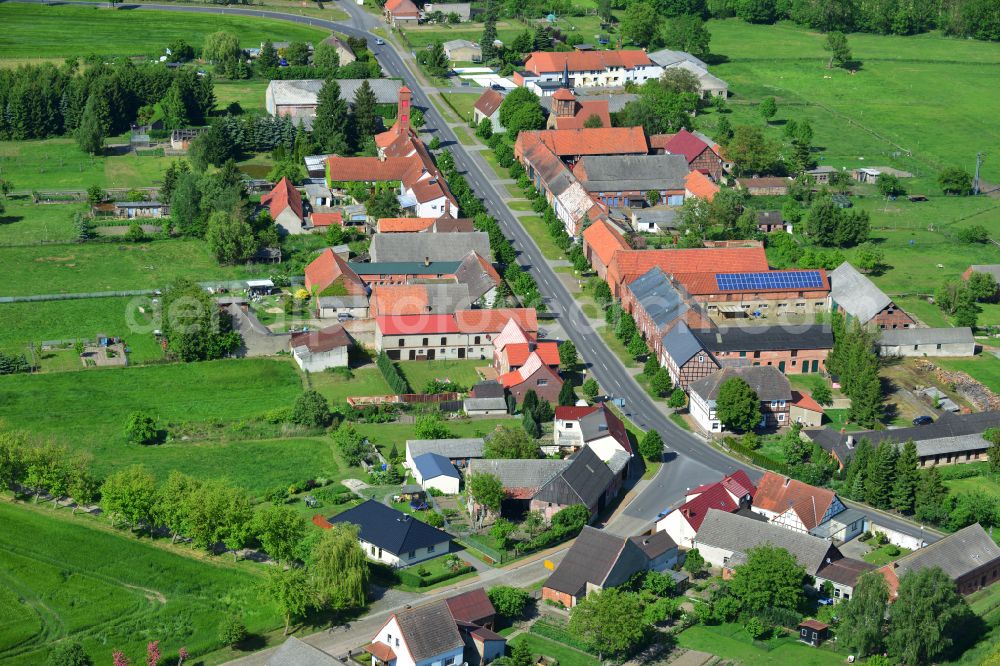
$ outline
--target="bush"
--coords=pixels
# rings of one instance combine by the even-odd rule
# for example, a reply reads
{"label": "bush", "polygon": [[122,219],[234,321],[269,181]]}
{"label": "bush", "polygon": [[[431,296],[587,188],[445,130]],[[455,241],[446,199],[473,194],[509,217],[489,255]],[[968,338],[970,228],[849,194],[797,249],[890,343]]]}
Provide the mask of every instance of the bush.
{"label": "bush", "polygon": [[330,425],[332,421],[332,415],[326,398],[314,390],[310,390],[301,394],[296,400],[292,413],[292,421],[299,425],[315,427],[325,427]]}
{"label": "bush", "polygon": [[152,416],[144,412],[132,412],[127,418],[125,426],[125,434],[129,441],[140,444],[150,444],[155,442],[159,437],[156,421]]}
{"label": "bush", "polygon": [[881,546],[881,545],[885,545],[889,543],[887,535],[883,532],[876,532],[875,535],[876,543]]}
{"label": "bush", "polygon": [[445,524],[444,516],[439,513],[432,511],[425,516],[424,519],[426,523],[434,527],[443,528]]}
{"label": "bush", "polygon": [[221,642],[229,647],[234,648],[244,641],[247,636],[247,629],[241,617],[237,616],[229,616],[221,623],[219,631],[219,637]]}
{"label": "bush", "polygon": [[379,354],[376,360],[376,364],[390,388],[397,394],[408,394],[413,392],[407,381],[396,366],[383,350]]}
{"label": "bush", "polygon": [[765,636],[767,629],[759,618],[753,617],[745,624],[744,628],[745,630],[752,640],[760,640]]}

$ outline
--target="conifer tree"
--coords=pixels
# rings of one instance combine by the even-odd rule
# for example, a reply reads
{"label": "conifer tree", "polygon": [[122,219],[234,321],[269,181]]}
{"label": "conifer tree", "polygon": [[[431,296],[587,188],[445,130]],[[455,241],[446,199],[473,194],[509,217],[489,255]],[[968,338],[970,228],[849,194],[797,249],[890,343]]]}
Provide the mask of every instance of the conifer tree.
{"label": "conifer tree", "polygon": [[892,498],[892,507],[898,511],[908,514],[914,510],[916,494],[920,479],[920,475],[918,470],[919,460],[915,444],[912,440],[908,440],[904,445],[897,459]]}

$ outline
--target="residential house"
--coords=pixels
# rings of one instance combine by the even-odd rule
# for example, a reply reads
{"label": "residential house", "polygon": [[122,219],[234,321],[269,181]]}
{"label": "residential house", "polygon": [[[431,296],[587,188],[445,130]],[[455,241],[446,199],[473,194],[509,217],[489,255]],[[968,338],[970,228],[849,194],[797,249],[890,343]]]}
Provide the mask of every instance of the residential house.
{"label": "residential house", "polygon": [[693,545],[710,565],[722,568],[724,577],[730,577],[734,568],[746,562],[747,552],[751,549],[765,545],[781,548],[791,554],[807,574],[814,577],[816,588],[820,588],[827,580],[834,586],[834,597],[843,600],[849,600],[858,579],[864,572],[875,570],[874,566],[862,561],[844,557],[837,547],[825,539],[724,511],[709,509],[695,538]]}
{"label": "residential house", "polygon": [[737,188],[746,190],[752,196],[784,196],[788,194],[788,189],[793,179],[786,177],[755,177],[751,178],[736,178]]}
{"label": "residential house", "polygon": [[412,469],[415,481],[426,490],[435,489],[447,495],[453,495],[458,494],[460,488],[461,476],[459,472],[446,456],[435,453],[424,453],[414,458]]}
{"label": "residential house", "polygon": [[[640,208],[662,201],[668,205],[678,206],[683,203],[685,196],[685,181],[690,172],[685,157],[678,155],[616,155],[612,156],[584,156],[573,168],[573,173],[590,196],[609,207]],[[657,199],[651,203],[647,197],[655,191]]]}
{"label": "residential house", "polygon": [[[665,511],[658,516],[655,527],[657,533],[664,532],[676,543],[688,549],[693,547],[694,539],[710,509],[729,512],[751,517],[756,516],[750,510],[756,488],[744,471],[740,470],[714,483],[704,485],[688,490],[683,504],[675,509]],[[761,521],[767,520],[761,517]]]}
{"label": "residential house", "polygon": [[597,220],[582,232],[582,247],[584,255],[600,279],[605,279],[607,272],[607,268],[616,251],[632,249],[620,231],[612,224],[605,220]]}
{"label": "residential house", "polygon": [[673,382],[685,391],[689,390],[692,383],[708,377],[718,371],[720,367],[718,360],[707,350],[685,321],[679,321],[660,338],[659,353],[660,364],[667,369]]}
{"label": "residential house", "polygon": [[721,385],[731,378],[739,378],[746,382],[755,392],[760,401],[761,419],[758,427],[766,429],[780,428],[787,425],[791,398],[791,392],[788,380],[778,369],[772,366],[747,366],[734,368],[725,367],[712,375],[693,382],[689,385],[690,413],[700,428],[708,433],[720,433],[727,430],[716,414],[716,403]]}
{"label": "residential house", "polygon": [[368,289],[360,277],[355,273],[344,259],[328,248],[320,253],[305,269],[305,287],[314,300],[318,317],[323,318],[336,317],[342,313],[359,318],[368,318]]}
{"label": "residential house", "polygon": [[342,367],[347,367],[349,362],[349,349],[351,341],[349,336],[342,326],[334,325],[322,329],[291,334],[289,345],[292,356],[298,366],[303,370],[311,372],[319,372],[329,368]]}
{"label": "residential house", "polygon": [[628,477],[629,467],[635,455],[628,433],[621,419],[604,402],[591,406],[559,406],[555,408],[554,421],[553,446],[542,446],[544,454],[566,451],[576,451],[584,447],[588,447],[611,468],[618,468],[624,460],[626,464],[619,472],[623,481]]}
{"label": "residential house", "polygon": [[328,519],[329,524],[350,523],[359,527],[359,543],[368,558],[395,567],[405,567],[447,553],[451,539],[450,535],[415,518],[375,500],[369,500]]}
{"label": "residential house", "polygon": [[499,334],[493,339],[494,353],[493,365],[500,375],[518,369],[524,365],[532,352],[537,352],[541,358],[544,364],[554,369],[558,369],[560,362],[557,342],[551,341],[538,342],[522,328],[516,320],[510,319]]}
{"label": "residential house", "polygon": [[496,611],[484,588],[476,588],[445,599],[445,601],[456,622],[473,624],[490,629],[495,627]]}
{"label": "residential house", "polygon": [[402,317],[414,315],[449,315],[459,310],[468,309],[471,305],[467,285],[451,283],[432,283],[426,284],[391,285],[378,285],[373,287],[370,300],[371,317]]}
{"label": "residential house", "polygon": [[691,171],[697,171],[710,177],[713,181],[718,182],[722,177],[724,170],[724,165],[719,145],[704,135],[682,129],[673,135],[655,135],[650,137],[650,143],[656,153],[684,156]]}
{"label": "residential house", "polygon": [[483,458],[485,445],[483,438],[460,438],[456,439],[407,440],[405,446],[405,465],[412,470],[415,466],[416,457],[430,453],[446,458],[451,464],[459,469],[467,468],[471,460]]}
{"label": "residential house", "polygon": [[685,198],[699,198],[709,202],[713,201],[714,197],[719,191],[718,185],[707,176],[699,171],[691,171],[685,178]]}
{"label": "residential house", "polygon": [[504,415],[508,413],[505,390],[502,384],[494,380],[481,382],[472,387],[469,395],[463,402],[463,411],[469,416],[481,416]]}
{"label": "residential house", "polygon": [[943,413],[935,422],[927,425],[881,430],[872,430],[848,433],[827,429],[803,431],[809,438],[831,454],[843,465],[847,464],[859,442],[864,438],[876,447],[889,443],[898,447],[910,440],[914,441],[921,467],[981,461],[987,459],[987,453],[990,443],[983,437],[983,433],[990,428],[1000,427],[1000,411],[988,411],[979,413],[961,414]]}
{"label": "residential house", "polygon": [[781,211],[775,210],[769,210],[767,211],[757,211],[756,215],[757,221],[757,230],[763,233],[770,233],[778,231],[793,232],[793,225],[784,221]]}
{"label": "residential house", "polygon": [[701,60],[686,52],[667,49],[663,49],[648,54],[651,60],[667,70],[675,68],[685,69],[695,75],[699,82],[699,91],[702,98],[722,97],[724,100],[728,94],[728,83],[709,73],[708,65]]}
{"label": "residential house", "polygon": [[420,360],[476,358],[482,359],[493,358],[494,351],[492,341],[495,336],[502,331],[509,319],[514,318],[524,330],[532,334],[537,334],[538,327],[536,310],[532,309],[507,308],[503,309],[461,310],[449,315],[417,315],[376,317],[375,345],[377,351],[385,351],[392,360]]}
{"label": "residential house", "polygon": [[450,666],[463,664],[466,644],[456,622],[445,600],[439,600],[393,613],[364,649],[372,655],[372,666]]}
{"label": "residential house", "polygon": [[838,542],[846,542],[865,531],[865,515],[856,509],[848,509],[834,492],[825,488],[820,488],[767,470],[757,485],[757,491],[753,499],[753,511],[766,517],[772,524]]}
{"label": "residential house", "polygon": [[669,553],[667,560],[671,557],[676,563],[677,547],[666,535],[632,538],[623,538],[586,525],[565,556],[542,586],[542,599],[560,604],[567,608],[572,608],[590,593],[619,586],[629,581],[635,574],[650,569],[650,558],[642,547],[643,541],[635,539],[645,539],[647,548],[652,541],[661,542],[655,545]]}
{"label": "residential house", "polygon": [[915,572],[938,566],[953,580],[959,593],[966,595],[990,586],[1000,580],[1000,548],[978,522],[959,530],[880,568],[879,572],[886,578],[892,599],[896,599],[900,580],[906,573]]}
{"label": "residential house", "polygon": [[498,380],[513,397],[518,404],[522,403],[526,394],[530,391],[534,391],[539,399],[553,404],[557,402],[563,382],[557,371],[548,364],[537,351],[532,351],[520,367],[500,375]]}
{"label": "residential house", "polygon": [[887,357],[916,356],[921,357],[937,357],[974,356],[976,349],[976,342],[970,327],[945,328],[909,328],[883,330],[877,344],[879,355]]}
{"label": "residential house", "polygon": [[477,126],[481,123],[483,119],[489,119],[494,133],[502,132],[505,129],[500,125],[499,118],[499,110],[504,98],[502,93],[492,88],[487,88],[475,102],[473,110],[473,120]]}
{"label": "residential house", "polygon": [[676,274],[676,278],[697,301],[704,304],[710,316],[719,320],[793,318],[799,321],[813,321],[815,314],[829,311],[830,284],[824,269],[808,270],[771,270],[760,272],[721,272],[717,269],[699,273]]}
{"label": "residential house", "polygon": [[798,423],[807,428],[817,428],[821,426],[825,412],[822,406],[808,394],[793,390],[792,393],[792,402],[790,410],[790,418],[792,423]]}
{"label": "residential house", "polygon": [[356,61],[357,59],[353,51],[347,43],[338,37],[335,33],[332,33],[321,42],[333,46],[338,55],[340,66],[344,66]]}
{"label": "residential house", "polygon": [[612,127],[608,100],[591,100],[578,98],[566,88],[561,88],[552,95],[547,124],[547,129],[582,129],[591,117],[596,117],[600,123],[598,127]]}
{"label": "residential house", "polygon": [[448,59],[451,63],[462,62],[481,62],[482,58],[482,54],[480,46],[476,43],[465,39],[456,39],[444,42],[442,46]]}
{"label": "residential house", "polygon": [[466,22],[470,21],[473,14],[471,3],[466,2],[450,3],[439,3],[436,2],[423,4],[424,15],[434,12],[441,12],[447,21],[448,16],[453,13],[458,16],[460,22]]}
{"label": "residential house", "polygon": [[497,300],[500,286],[503,280],[499,273],[493,265],[481,255],[474,251],[470,251],[463,259],[456,271],[455,278],[458,283],[467,287],[471,303],[476,307],[492,308]]}
{"label": "residential house", "polygon": [[298,190],[294,187],[289,179],[286,177],[281,179],[269,193],[261,197],[261,205],[267,207],[272,220],[284,233],[293,234],[299,234],[305,232],[302,198]]}
{"label": "residential house", "polygon": [[444,600],[453,616],[466,645],[465,662],[473,666],[490,663],[505,654],[506,639],[493,631],[496,612],[483,588],[477,588]]}
{"label": "residential house", "polygon": [[829,274],[831,293],[834,311],[843,311],[847,319],[855,319],[863,326],[870,325],[882,329],[912,328],[916,325],[913,319],[901,309],[883,292],[849,263],[845,262]]}
{"label": "residential house", "polygon": [[579,129],[527,131],[519,134],[515,143],[515,157],[524,164],[525,153],[539,145],[568,165],[588,156],[648,155],[649,149],[648,143],[641,127],[622,128],[583,128]]}
{"label": "residential house", "polygon": [[710,353],[721,367],[753,366],[772,366],[787,374],[805,374],[825,371],[825,362],[833,346],[833,334],[829,326],[822,324],[805,324],[792,326],[774,326],[722,327],[711,329],[696,329],[692,331],[704,350]]}
{"label": "residential house", "polygon": [[513,80],[518,86],[530,88],[539,95],[552,94],[550,84],[557,83],[568,88],[622,88],[627,83],[641,84],[648,80],[657,80],[664,69],[651,61],[645,52],[640,50],[609,50],[605,51],[533,52],[527,56],[522,71],[514,73]]}
{"label": "residential house", "polygon": [[449,233],[445,243],[434,234],[418,233],[394,233],[373,235],[369,249],[369,254],[373,263],[388,262],[429,262],[461,261],[471,252],[475,252],[482,257],[491,257],[489,238],[484,231]]}
{"label": "residential house", "polygon": [[622,251],[615,253],[607,270],[607,281],[615,298],[624,298],[625,287],[655,267],[660,268],[668,277],[684,273],[704,273],[720,266],[731,272],[769,271],[767,259],[762,247],[740,248],[706,248]]}
{"label": "residential house", "polygon": [[333,656],[293,636],[289,636],[275,651],[266,658],[265,666],[343,666],[341,662]]}
{"label": "residential house", "polygon": [[[474,459],[470,459],[466,474],[470,476],[476,474],[487,474],[497,477],[505,491],[499,515],[521,515],[528,511],[531,500],[547,482],[569,465],[569,460],[557,459]],[[471,496],[467,498],[467,509],[476,524],[490,521],[497,516],[485,507],[476,503]]]}
{"label": "residential house", "polygon": [[[311,129],[318,103],[318,95],[325,82],[321,79],[302,79],[298,80],[271,80],[265,90],[265,108],[271,116],[290,116],[296,125],[301,121],[307,129]],[[378,104],[391,104],[395,102],[402,86],[401,80],[384,78],[386,79],[337,79],[340,90],[340,99],[352,104],[358,89],[366,80],[374,93]],[[341,64],[346,64],[342,59]]]}
{"label": "residential house", "polygon": [[669,536],[666,532],[659,532],[655,532],[630,537],[629,539],[643,550],[648,559],[648,569],[668,575],[678,587],[678,591],[682,591],[681,585],[686,583],[687,576],[675,570],[679,562],[679,551],[678,546]]}
{"label": "residential house", "polygon": [[417,25],[420,19],[420,11],[417,6],[410,0],[388,0],[383,7],[383,14],[385,22],[395,27],[403,27]]}
{"label": "residential house", "polygon": [[681,223],[679,217],[679,210],[675,207],[658,206],[641,209],[632,209],[627,212],[634,228],[639,232],[679,234],[679,230]]}

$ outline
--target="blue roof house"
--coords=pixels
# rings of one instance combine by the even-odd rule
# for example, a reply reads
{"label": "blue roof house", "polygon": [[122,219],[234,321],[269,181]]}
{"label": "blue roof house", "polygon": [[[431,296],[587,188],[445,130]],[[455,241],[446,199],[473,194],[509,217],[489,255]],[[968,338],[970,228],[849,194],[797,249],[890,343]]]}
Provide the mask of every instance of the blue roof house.
{"label": "blue roof house", "polygon": [[448,458],[437,453],[424,453],[414,458],[413,472],[416,481],[426,490],[435,488],[446,494],[458,494],[460,487],[461,475]]}

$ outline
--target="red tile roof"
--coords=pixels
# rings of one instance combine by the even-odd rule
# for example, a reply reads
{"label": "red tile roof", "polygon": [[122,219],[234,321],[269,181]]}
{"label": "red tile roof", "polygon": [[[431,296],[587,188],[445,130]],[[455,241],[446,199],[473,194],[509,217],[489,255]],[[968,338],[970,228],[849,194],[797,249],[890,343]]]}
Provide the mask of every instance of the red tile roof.
{"label": "red tile roof", "polygon": [[685,189],[692,196],[704,199],[711,202],[719,191],[719,187],[706,175],[697,170],[689,172],[685,179]]}
{"label": "red tile roof", "polygon": [[546,374],[556,381],[561,382],[562,381],[557,372],[544,363],[541,358],[537,353],[533,352],[529,356],[525,364],[518,369],[504,374],[498,377],[498,381],[506,388],[512,388],[524,382],[537,373]]}
{"label": "red tile roof", "polygon": [[544,73],[561,72],[568,66],[569,71],[602,71],[608,68],[622,67],[628,69],[644,66],[652,66],[652,62],[644,51],[638,50],[610,50],[606,51],[541,52],[534,52],[529,55],[524,64],[524,69],[537,75]]}
{"label": "red tile roof", "polygon": [[455,319],[454,315],[446,314],[431,315],[427,314],[399,316],[395,315],[375,317],[376,325],[383,335],[422,335],[456,333],[460,332]]}
{"label": "red tile roof", "polygon": [[477,588],[446,599],[445,602],[456,621],[479,623],[488,622],[496,613],[495,609],[483,588]]}
{"label": "red tile roof", "polygon": [[605,155],[648,154],[648,146],[643,129],[639,127],[621,128],[603,127],[605,128],[593,128],[544,130],[536,132],[522,132],[518,138],[518,142],[524,140],[526,148],[531,141],[538,141],[548,147],[550,151],[561,157],[568,157],[588,155]]}
{"label": "red tile roof", "polygon": [[334,253],[331,249],[327,248],[305,268],[305,288],[313,294],[321,293],[340,278],[348,295],[366,295],[367,292],[363,282],[357,274],[348,266],[347,262]]}
{"label": "red tile roof", "polygon": [[609,223],[603,220],[599,220],[587,228],[582,234],[585,244],[590,247],[604,265],[609,266],[616,252],[622,250],[631,250],[630,246],[620,232]]}
{"label": "red tile roof", "polygon": [[301,195],[288,179],[284,176],[269,193],[261,197],[261,204],[269,206],[269,211],[272,219],[276,219],[286,208],[290,208],[300,220],[303,218],[303,208]]}
{"label": "red tile roof", "polygon": [[731,497],[724,487],[720,484],[714,484],[705,491],[692,500],[682,505],[677,509],[697,533],[707,514],[709,509],[716,509],[732,513],[738,510],[739,506]]}
{"label": "red tile roof", "polygon": [[807,530],[811,530],[821,523],[826,512],[836,497],[833,491],[817,487],[768,471],[764,475],[758,484],[757,492],[754,498],[754,506],[780,515],[791,507],[795,512]]}
{"label": "red tile roof", "polygon": [[329,178],[332,183],[341,182],[372,182],[401,181],[411,166],[410,159],[395,157],[388,157],[384,160],[374,157],[350,157],[332,156],[327,158],[327,163]]}
{"label": "red tile roof", "polygon": [[674,136],[674,134],[655,134],[648,137],[650,148],[654,150],[665,150],[666,145]]}
{"label": "red tile roof", "polygon": [[555,418],[558,420],[577,420],[600,409],[600,405],[594,405],[590,406],[558,406],[555,410]]}
{"label": "red tile roof", "polygon": [[769,270],[766,255],[763,248],[704,248],[618,251],[611,261],[611,271],[626,285],[655,267],[659,267],[670,276],[685,273],[696,273],[714,270],[729,272],[752,272]]}
{"label": "red tile roof", "polygon": [[711,148],[708,144],[701,139],[685,129],[681,130],[669,138],[663,145],[663,149],[670,154],[683,154],[690,164],[707,149]]}
{"label": "red tile roof", "polygon": [[752,499],[756,493],[756,487],[752,482],[744,470],[738,470],[738,471],[723,478],[720,483],[730,492],[738,497],[746,496],[748,493]]}
{"label": "red tile roof", "polygon": [[484,91],[474,104],[474,108],[487,117],[492,116],[499,108],[503,101],[503,94],[491,88]]}
{"label": "red tile roof", "polygon": [[553,100],[566,101],[574,101],[576,98],[572,92],[566,88],[562,87],[557,90],[552,96]]}
{"label": "red tile roof", "polygon": [[341,325],[337,324],[319,330],[295,333],[291,337],[290,344],[292,348],[303,346],[307,347],[311,353],[319,353],[350,345],[350,337]]}
{"label": "red tile roof", "polygon": [[311,222],[314,227],[327,227],[332,225],[343,226],[343,220],[341,212],[327,212],[317,213],[315,212],[311,214]]}
{"label": "red tile roof", "polygon": [[428,218],[421,217],[417,218],[383,218],[377,221],[377,233],[392,233],[415,232],[423,231],[433,226],[436,218]]}
{"label": "red tile roof", "polygon": [[503,309],[492,309],[462,310],[454,313],[458,328],[461,332],[478,333],[496,333],[501,332],[510,319],[514,319],[523,330],[529,334],[535,334],[538,330],[537,314],[535,308],[507,308]]}
{"label": "red tile roof", "polygon": [[372,317],[383,316],[401,316],[427,314],[429,304],[429,295],[425,285],[382,285],[373,287],[370,302],[370,309]]}
{"label": "red tile roof", "polygon": [[587,120],[592,116],[597,116],[601,121],[602,127],[609,128],[612,126],[608,102],[605,100],[592,100],[588,101],[577,102],[575,115],[566,117],[556,117],[555,122],[558,130],[583,128]]}
{"label": "red tile roof", "polygon": [[507,345],[504,350],[507,360],[508,366],[514,367],[523,365],[532,353],[537,353],[546,365],[558,367],[560,362],[558,347],[557,343],[553,341],[545,341],[536,343],[516,343]]}
{"label": "red tile roof", "polygon": [[375,642],[365,647],[364,650],[372,655],[381,662],[388,663],[396,660],[396,655],[392,648],[386,644],[381,642]]}
{"label": "red tile roof", "polygon": [[792,390],[792,401],[795,406],[806,410],[822,414],[824,411],[823,407],[813,398],[808,394],[807,394]]}
{"label": "red tile roof", "polygon": [[419,8],[410,0],[387,0],[384,6],[385,10],[396,16],[407,16],[414,15],[419,16]]}

